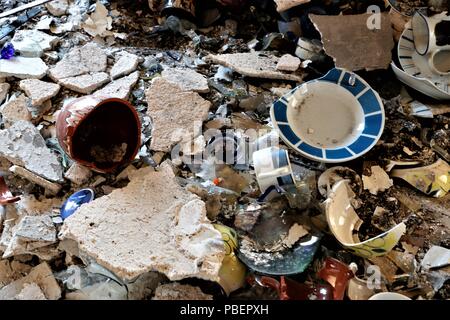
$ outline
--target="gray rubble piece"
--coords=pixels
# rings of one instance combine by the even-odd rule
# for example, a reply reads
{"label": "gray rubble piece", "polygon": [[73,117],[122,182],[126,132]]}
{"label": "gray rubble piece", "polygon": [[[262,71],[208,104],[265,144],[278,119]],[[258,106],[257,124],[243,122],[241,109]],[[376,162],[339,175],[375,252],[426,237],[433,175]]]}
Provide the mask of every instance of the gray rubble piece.
{"label": "gray rubble piece", "polygon": [[34,173],[44,178],[54,182],[64,182],[62,175],[63,170],[58,158],[46,145],[45,141],[35,126],[31,123],[27,121],[17,121],[9,129],[0,130],[0,156],[6,159],[16,165],[24,167]]}
{"label": "gray rubble piece", "polygon": [[280,71],[295,72],[300,67],[301,61],[298,57],[293,56],[289,54],[285,54],[280,58],[276,67],[276,69]]}
{"label": "gray rubble piece", "polygon": [[100,96],[117,98],[126,100],[128,99],[133,88],[139,80],[139,72],[137,71],[128,76],[115,80],[101,89],[93,93],[94,96]]}
{"label": "gray rubble piece", "polygon": [[207,78],[194,70],[187,68],[168,68],[163,70],[161,76],[166,80],[174,84],[178,85],[185,91],[192,91],[200,93],[206,93],[210,91],[208,84]]}
{"label": "gray rubble piece", "polygon": [[20,52],[20,56],[25,57],[41,57],[44,51],[51,50],[58,41],[58,37],[51,36],[41,31],[35,30],[20,30],[15,32],[14,36],[11,42],[15,49]]}
{"label": "gray rubble piece", "polygon": [[47,300],[44,294],[39,286],[35,283],[29,283],[31,284],[26,283],[21,291],[14,298],[14,300]]}
{"label": "gray rubble piece", "polygon": [[0,59],[0,77],[15,77],[21,79],[40,79],[44,77],[48,72],[48,68],[42,59],[38,58],[28,58],[19,56],[8,60],[4,59]]}
{"label": "gray rubble piece", "polygon": [[301,82],[303,78],[301,74],[285,73],[277,70],[277,65],[279,61],[279,58],[268,52],[250,52],[248,53],[239,53],[229,54],[209,55],[205,58],[213,63],[222,65],[232,69],[236,72],[248,77],[272,79],[296,81]]}
{"label": "gray rubble piece", "polygon": [[49,12],[54,16],[58,16],[57,17],[65,15],[68,9],[69,5],[68,0],[55,0],[46,4],[46,7]]}
{"label": "gray rubble piece", "polygon": [[148,104],[148,109],[147,113],[152,119],[152,137],[150,150],[167,152],[176,144],[182,141],[190,141],[195,136],[199,134],[202,126],[203,121],[207,119],[208,113],[212,103],[204,99],[197,93],[189,91],[185,91],[177,85],[169,82],[162,78],[155,78],[150,87],[146,92],[146,96]]}
{"label": "gray rubble piece", "polygon": [[11,300],[15,299],[18,294],[26,287],[26,284],[34,283],[39,286],[39,287],[45,296],[46,299],[51,300],[57,300],[61,298],[61,289],[53,275],[52,271],[47,263],[43,262],[37,266],[32,269],[30,273],[26,276],[20,279],[15,281],[0,289],[0,300]]}
{"label": "gray rubble piece", "polygon": [[57,95],[60,89],[60,85],[53,83],[45,82],[40,80],[34,79],[29,79],[20,81],[19,86],[31,100],[32,106],[40,106],[46,101],[52,98]]}
{"label": "gray rubble piece", "polygon": [[17,175],[30,181],[42,187],[47,190],[50,195],[56,195],[61,189],[61,185],[57,184],[58,183],[51,182],[22,167],[14,165],[8,170],[10,171]]}
{"label": "gray rubble piece", "polygon": [[161,285],[156,288],[154,298],[153,296],[152,300],[213,300],[213,296],[203,293],[199,287],[195,287],[190,285],[186,285],[174,282],[176,283],[170,283]]}
{"label": "gray rubble piece", "polygon": [[33,195],[25,195],[27,194],[21,196],[21,198],[17,203],[16,201],[15,207],[19,216],[38,215],[42,215],[49,214],[57,208],[59,209],[62,205],[63,199],[59,198],[50,198],[42,197],[38,199]]}
{"label": "gray rubble piece", "polygon": [[78,242],[80,252],[87,255],[122,279],[129,281],[146,272],[155,271],[165,274],[172,281],[194,277],[217,282],[220,268],[225,254],[221,235],[206,217],[205,203],[196,196],[183,189],[178,183],[170,165],[164,162],[157,172],[148,167],[139,170],[130,177],[130,183],[124,188],[115,190],[110,194],[99,198],[80,207],[76,213],[66,219],[60,233],[60,239],[72,239]]}
{"label": "gray rubble piece", "polygon": [[0,83],[0,105],[3,102],[8,94],[10,87],[11,86],[7,83]]}
{"label": "gray rubble piece", "polygon": [[92,175],[92,171],[88,168],[81,165],[75,162],[74,162],[66,172],[65,174],[65,178],[69,180],[76,185],[81,185],[88,181],[91,177]]}
{"label": "gray rubble piece", "polygon": [[9,128],[14,122],[22,120],[27,121],[31,121],[32,115],[29,109],[31,106],[31,100],[26,97],[22,93],[19,97],[14,97],[0,107],[0,112],[3,118],[6,128]]}
{"label": "gray rubble piece", "polygon": [[62,85],[72,90],[82,93],[91,92],[108,81],[105,79],[110,77],[104,72],[107,67],[107,56],[103,49],[98,45],[94,43],[89,43],[81,47],[76,47],[63,57],[63,59],[57,63],[55,67],[50,70],[49,74],[52,79]]}
{"label": "gray rubble piece", "polygon": [[84,94],[90,94],[95,90],[99,88],[110,81],[109,75],[105,72],[99,72],[97,73],[81,75],[76,77],[71,77],[62,79],[58,82],[65,87],[76,92]]}
{"label": "gray rubble piece", "polygon": [[129,53],[125,51],[121,52],[116,55],[116,61],[111,70],[110,73],[112,79],[116,79],[120,77],[125,76],[135,71],[137,68],[139,64],[139,58],[137,55]]}

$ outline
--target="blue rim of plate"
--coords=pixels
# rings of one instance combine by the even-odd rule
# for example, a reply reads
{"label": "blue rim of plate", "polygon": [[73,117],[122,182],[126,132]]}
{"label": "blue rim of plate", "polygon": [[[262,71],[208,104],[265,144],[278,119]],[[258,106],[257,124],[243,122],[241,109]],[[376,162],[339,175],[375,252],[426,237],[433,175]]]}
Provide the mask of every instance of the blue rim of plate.
{"label": "blue rim of plate", "polygon": [[[382,101],[377,92],[371,88],[369,84],[356,74],[340,69],[335,68],[331,70],[323,77],[303,84],[295,88],[273,104],[270,112],[273,125],[280,135],[284,142],[296,151],[305,157],[317,161],[327,163],[340,163],[353,160],[363,155],[372,149],[378,141],[383,133],[385,121],[385,113]],[[335,148],[322,148],[313,146],[302,140],[296,134],[291,128],[288,122],[287,114],[288,106],[288,98],[297,90],[304,85],[319,81],[324,81],[334,83],[346,89],[355,97],[364,113],[365,126],[363,131],[350,143],[347,146]],[[355,75],[355,83],[353,86],[348,84],[351,76]]]}

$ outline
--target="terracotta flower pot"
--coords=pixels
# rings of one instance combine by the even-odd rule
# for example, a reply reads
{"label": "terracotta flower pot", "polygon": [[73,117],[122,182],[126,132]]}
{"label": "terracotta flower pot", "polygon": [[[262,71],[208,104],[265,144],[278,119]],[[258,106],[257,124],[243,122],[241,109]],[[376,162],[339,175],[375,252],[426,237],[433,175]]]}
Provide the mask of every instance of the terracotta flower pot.
{"label": "terracotta flower pot", "polygon": [[111,172],[118,167],[133,161],[140,147],[141,125],[138,115],[133,106],[125,100],[113,98],[86,96],[73,101],[61,110],[56,123],[57,136],[60,145],[70,158],[82,165],[101,173]]}

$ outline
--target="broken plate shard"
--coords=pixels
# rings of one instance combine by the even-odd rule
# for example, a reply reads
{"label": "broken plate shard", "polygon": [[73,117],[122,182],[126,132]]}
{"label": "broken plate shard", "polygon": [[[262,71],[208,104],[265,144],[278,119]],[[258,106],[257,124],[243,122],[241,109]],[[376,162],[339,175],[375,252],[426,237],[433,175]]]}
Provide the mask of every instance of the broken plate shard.
{"label": "broken plate shard", "polygon": [[321,34],[325,52],[332,57],[333,57],[337,67],[346,69],[350,71],[383,69],[387,69],[392,60],[392,56],[391,52],[394,46],[393,33],[391,23],[387,13],[382,13],[374,15],[367,14],[353,15],[339,15],[333,16],[309,15],[316,28]]}
{"label": "broken plate shard", "polygon": [[364,190],[369,190],[370,194],[376,195],[380,192],[383,192],[393,186],[393,181],[389,177],[387,173],[379,166],[371,166],[371,176],[362,175],[362,179],[364,186]]}
{"label": "broken plate shard", "polygon": [[157,271],[163,273],[172,281],[193,277],[214,281],[220,280],[218,275],[225,253],[221,234],[215,229],[207,218],[205,204],[199,198],[180,187],[169,164],[164,163],[158,173],[149,167],[137,171],[133,176],[130,183],[124,188],[115,190],[111,193],[82,206],[74,215],[65,220],[61,231],[62,237],[77,241],[81,251],[95,259],[97,263],[106,268],[123,279],[131,280],[148,271]]}
{"label": "broken plate shard", "polygon": [[428,195],[438,198],[443,197],[450,191],[450,165],[446,162],[440,159],[437,162],[429,166],[410,169],[397,169],[392,171],[391,176],[403,179],[404,180],[417,189]]}
{"label": "broken plate shard", "polygon": [[432,246],[429,250],[425,255],[421,263],[421,266],[426,270],[434,268],[439,268],[444,267],[450,264],[450,251],[449,249],[438,246]]}
{"label": "broken plate shard", "polygon": [[70,196],[62,206],[61,209],[61,217],[64,221],[66,219],[70,216],[75,213],[75,211],[79,209],[83,204],[91,202],[94,198],[95,194],[93,190],[86,188],[88,189],[83,189],[78,191]]}
{"label": "broken plate shard", "polygon": [[62,167],[56,155],[47,148],[44,140],[37,129],[32,123],[25,121],[17,121],[8,129],[0,130],[0,157],[4,157],[13,163],[19,166],[23,166],[27,169],[44,178],[56,182],[63,182],[62,173]]}
{"label": "broken plate shard", "polygon": [[302,75],[300,75],[289,73],[284,73],[277,70],[277,65],[280,59],[268,52],[250,52],[248,53],[240,53],[216,55],[210,55],[206,57],[207,59],[214,63],[219,64],[232,69],[236,72],[249,77],[272,79],[287,80],[301,82],[303,78]]}
{"label": "broken plate shard", "polygon": [[335,184],[329,197],[325,202],[327,220],[331,231],[336,238],[346,249],[359,256],[367,258],[385,255],[395,247],[406,230],[406,225],[401,223],[388,231],[378,236],[368,240],[360,242],[358,235],[355,231],[357,231],[363,222],[356,213],[352,205],[348,190],[349,186],[347,180],[342,180]]}

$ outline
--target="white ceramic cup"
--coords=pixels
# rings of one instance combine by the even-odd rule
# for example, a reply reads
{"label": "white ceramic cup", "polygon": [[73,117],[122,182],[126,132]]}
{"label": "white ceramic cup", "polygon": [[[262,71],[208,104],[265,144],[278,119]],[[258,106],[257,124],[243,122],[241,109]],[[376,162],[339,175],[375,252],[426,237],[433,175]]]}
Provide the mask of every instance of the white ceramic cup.
{"label": "white ceramic cup", "polygon": [[416,50],[422,56],[428,55],[428,62],[433,72],[440,75],[450,75],[450,44],[447,40],[444,43],[442,39],[450,37],[450,16],[447,16],[446,13],[439,14],[431,17],[427,17],[418,10],[414,15],[412,21],[412,25],[414,37],[414,42]]}
{"label": "white ceramic cup", "polygon": [[270,186],[277,186],[284,188],[295,186],[295,182],[292,169],[287,151],[276,147],[272,147],[260,150],[253,153],[253,164],[255,169],[256,177],[262,193],[264,193]]}
{"label": "white ceramic cup", "polygon": [[383,292],[374,295],[367,300],[413,300],[401,294],[390,292]]}

